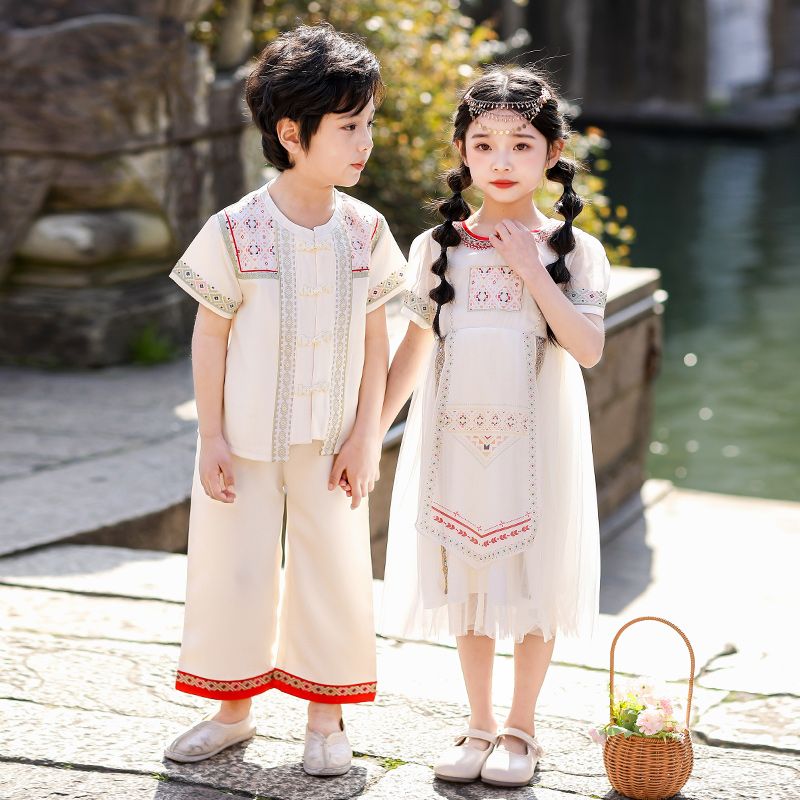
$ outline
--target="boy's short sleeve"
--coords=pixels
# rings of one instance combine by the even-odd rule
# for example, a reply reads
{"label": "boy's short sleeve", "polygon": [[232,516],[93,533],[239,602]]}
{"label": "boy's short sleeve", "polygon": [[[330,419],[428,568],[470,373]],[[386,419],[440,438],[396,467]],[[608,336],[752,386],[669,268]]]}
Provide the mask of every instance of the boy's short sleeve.
{"label": "boy's short sleeve", "polygon": [[189,246],[172,270],[169,277],[181,288],[210,310],[230,320],[238,309],[242,301],[242,294],[217,216],[215,215],[208,220]]}
{"label": "boy's short sleeve", "polygon": [[438,284],[438,280],[431,270],[431,266],[433,262],[432,251],[434,247],[439,248],[432,240],[430,231],[426,231],[415,239],[411,245],[408,264],[410,287],[404,294],[401,314],[422,328],[431,328],[433,323],[436,310],[436,303],[430,299],[429,295],[434,286]]}
{"label": "boy's short sleeve", "polygon": [[367,313],[371,312],[402,292],[406,288],[407,272],[406,261],[392,234],[384,217],[379,215],[371,244],[368,293],[367,294]]}
{"label": "boy's short sleeve", "polygon": [[604,315],[611,272],[610,265],[603,246],[599,240],[589,234],[576,232],[576,245],[572,253],[572,258],[567,260],[567,265],[572,277],[563,290],[566,296],[581,313]]}

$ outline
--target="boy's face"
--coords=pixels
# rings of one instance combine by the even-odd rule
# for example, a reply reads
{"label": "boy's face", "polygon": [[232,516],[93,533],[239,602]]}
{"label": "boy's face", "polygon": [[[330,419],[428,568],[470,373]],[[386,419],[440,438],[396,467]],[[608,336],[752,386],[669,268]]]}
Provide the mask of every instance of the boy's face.
{"label": "boy's face", "polygon": [[357,184],[373,149],[372,130],[375,109],[372,98],[360,113],[324,114],[317,132],[312,136],[307,151],[300,149],[291,153],[294,164],[293,168],[315,183],[350,187]]}

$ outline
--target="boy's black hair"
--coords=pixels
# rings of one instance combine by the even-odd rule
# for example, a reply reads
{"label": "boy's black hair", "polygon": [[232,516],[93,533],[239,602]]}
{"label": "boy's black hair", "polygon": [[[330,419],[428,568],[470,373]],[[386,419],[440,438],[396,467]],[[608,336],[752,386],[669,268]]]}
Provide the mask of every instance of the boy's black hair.
{"label": "boy's black hair", "polygon": [[376,104],[382,99],[384,90],[377,58],[356,38],[337,32],[328,22],[311,26],[301,26],[282,34],[264,48],[246,84],[246,100],[254,121],[261,134],[263,153],[268,162],[281,171],[291,169],[292,163],[288,153],[278,139],[276,125],[280,119],[287,118],[299,123],[300,145],[307,151],[312,137],[317,131],[323,116],[329,113],[360,113],[374,96]]}

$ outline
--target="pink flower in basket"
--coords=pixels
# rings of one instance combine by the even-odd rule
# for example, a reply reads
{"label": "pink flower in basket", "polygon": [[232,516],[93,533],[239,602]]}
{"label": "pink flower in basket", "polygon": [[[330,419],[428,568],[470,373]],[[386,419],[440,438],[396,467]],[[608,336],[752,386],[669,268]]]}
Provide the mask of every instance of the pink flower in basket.
{"label": "pink flower in basket", "polygon": [[661,697],[659,700],[659,705],[662,710],[667,718],[673,717],[674,713],[673,705],[671,700],[667,697]]}
{"label": "pink flower in basket", "polygon": [[595,744],[602,745],[605,741],[607,737],[602,731],[595,727],[591,727],[589,730],[589,735],[592,740]]}
{"label": "pink flower in basket", "polygon": [[651,736],[657,734],[664,728],[665,720],[664,712],[659,709],[651,708],[646,708],[639,713],[636,722],[637,727],[646,735]]}

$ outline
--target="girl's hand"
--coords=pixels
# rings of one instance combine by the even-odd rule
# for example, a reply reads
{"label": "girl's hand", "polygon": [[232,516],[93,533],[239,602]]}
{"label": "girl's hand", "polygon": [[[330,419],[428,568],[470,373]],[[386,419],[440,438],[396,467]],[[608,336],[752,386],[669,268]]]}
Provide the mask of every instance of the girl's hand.
{"label": "girl's hand", "polygon": [[352,500],[350,509],[356,509],[374,488],[375,482],[380,478],[379,465],[381,450],[381,439],[377,436],[352,435],[343,445],[335,459],[329,480],[328,489],[333,490],[339,485]]}
{"label": "girl's hand", "polygon": [[230,448],[222,435],[205,438],[201,437],[199,464],[199,478],[205,492],[210,498],[225,503],[233,503],[236,496],[234,489],[234,478]]}
{"label": "girl's hand", "polygon": [[542,274],[549,275],[539,256],[535,241],[530,231],[520,223],[506,218],[496,226],[494,231],[490,234],[489,239],[493,246],[504,258],[507,264],[515,270],[523,279],[536,277]]}

